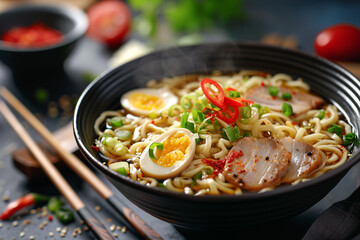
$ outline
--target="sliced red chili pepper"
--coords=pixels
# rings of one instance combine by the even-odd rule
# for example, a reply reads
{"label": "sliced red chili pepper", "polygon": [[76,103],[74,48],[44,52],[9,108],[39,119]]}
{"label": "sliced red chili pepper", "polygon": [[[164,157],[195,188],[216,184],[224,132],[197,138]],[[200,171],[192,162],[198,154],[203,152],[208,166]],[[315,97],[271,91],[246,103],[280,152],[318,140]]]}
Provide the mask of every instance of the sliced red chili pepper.
{"label": "sliced red chili pepper", "polygon": [[[210,79],[203,79],[200,83],[202,90],[205,95],[211,103],[218,107],[222,108],[226,107],[224,105],[225,94],[224,91],[220,85],[215,81]],[[217,92],[213,91],[214,90],[210,87],[213,86],[217,89]]]}
{"label": "sliced red chili pepper", "polygon": [[235,122],[237,119],[239,115],[239,110],[237,105],[233,105],[233,103],[228,100],[230,100],[229,98],[225,98],[225,107],[219,111],[216,112],[218,117],[225,122],[229,124]]}
{"label": "sliced red chili pepper", "polygon": [[231,91],[237,91],[239,90],[229,87],[228,86],[225,90],[230,92]]}
{"label": "sliced red chili pepper", "polygon": [[30,193],[8,204],[6,208],[4,210],[0,217],[1,220],[5,220],[8,219],[18,211],[26,207],[34,205],[36,203],[43,201],[47,201],[49,197],[33,193]]}
{"label": "sliced red chili pepper", "polygon": [[225,99],[225,104],[230,104],[234,106],[243,107],[245,105],[251,105],[255,103],[253,101],[242,98],[227,98],[229,99]]}

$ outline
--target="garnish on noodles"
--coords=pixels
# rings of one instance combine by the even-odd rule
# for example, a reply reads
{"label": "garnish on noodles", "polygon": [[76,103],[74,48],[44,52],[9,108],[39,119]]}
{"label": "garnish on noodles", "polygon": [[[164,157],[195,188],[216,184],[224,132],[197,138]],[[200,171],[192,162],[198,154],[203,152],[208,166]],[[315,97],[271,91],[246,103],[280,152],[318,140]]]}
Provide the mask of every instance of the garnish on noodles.
{"label": "garnish on noodles", "polygon": [[114,111],[105,111],[97,119],[94,128],[98,136],[95,140],[93,148],[97,151],[109,168],[124,176],[149,186],[165,188],[170,191],[181,192],[194,195],[241,194],[248,191],[257,192],[269,191],[280,185],[300,183],[319,176],[343,164],[348,158],[350,149],[358,140],[351,127],[342,117],[342,115],[334,105],[325,103],[323,99],[311,92],[309,87],[301,78],[295,79],[284,73],[271,74],[257,71],[243,70],[238,73],[231,75],[214,74],[209,76],[189,75],[150,81],[145,89],[135,89],[121,97],[122,110]]}

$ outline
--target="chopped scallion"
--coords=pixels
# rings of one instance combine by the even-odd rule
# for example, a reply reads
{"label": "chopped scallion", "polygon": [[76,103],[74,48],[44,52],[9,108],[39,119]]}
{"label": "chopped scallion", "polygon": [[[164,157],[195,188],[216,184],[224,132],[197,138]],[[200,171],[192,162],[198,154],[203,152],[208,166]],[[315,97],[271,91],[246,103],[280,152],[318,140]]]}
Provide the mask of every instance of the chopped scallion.
{"label": "chopped scallion", "polygon": [[195,130],[195,124],[192,122],[187,121],[185,124],[185,128],[186,128],[192,132],[193,133],[197,132]]}
{"label": "chopped scallion", "polygon": [[347,133],[347,134],[343,136],[343,144],[345,145],[349,145],[353,143],[356,138],[356,135],[353,133]]}
{"label": "chopped scallion", "polygon": [[282,106],[282,112],[285,116],[289,117],[293,114],[293,110],[291,104],[284,102]]}
{"label": "chopped scallion", "polygon": [[155,150],[158,151],[156,150],[160,150],[162,151],[164,147],[162,143],[159,143],[155,142],[151,144],[149,148],[149,155],[151,159],[156,160],[157,158],[155,156]]}
{"label": "chopped scallion", "polygon": [[192,186],[196,185],[198,179],[199,181],[202,177],[202,171],[200,171],[194,175],[193,179],[193,183],[190,185]]}
{"label": "chopped scallion", "polygon": [[324,118],[325,116],[325,110],[323,109],[321,109],[318,114],[318,117],[320,120]]}
{"label": "chopped scallion", "polygon": [[229,97],[232,98],[239,98],[240,96],[240,92],[236,91],[230,91],[229,93]]}
{"label": "chopped scallion", "polygon": [[246,106],[242,107],[242,116],[245,118],[250,118],[251,116],[251,107],[249,106]]}
{"label": "chopped scallion", "polygon": [[222,130],[224,133],[226,137],[226,139],[230,141],[231,142],[235,141],[236,139],[233,127],[229,126],[222,129]]}
{"label": "chopped scallion", "polygon": [[235,126],[234,128],[234,132],[236,140],[241,138],[242,137],[239,130],[238,126]]}
{"label": "chopped scallion", "polygon": [[279,88],[274,86],[269,86],[268,88],[268,92],[272,97],[276,97],[277,96],[279,92]]}
{"label": "chopped scallion", "polygon": [[286,93],[282,93],[282,99],[285,100],[291,100],[292,99],[292,95],[290,93],[284,92]]}
{"label": "chopped scallion", "polygon": [[125,168],[126,167],[122,167],[118,169],[117,168],[117,172],[125,176],[128,176],[128,174]]}
{"label": "chopped scallion", "polygon": [[204,169],[204,171],[208,174],[212,174],[214,170],[213,167],[209,166],[205,166]]}
{"label": "chopped scallion", "polygon": [[199,124],[203,122],[205,118],[203,113],[199,110],[193,110],[192,112],[192,116],[194,121]]}
{"label": "chopped scallion", "polygon": [[123,122],[121,118],[122,117],[112,117],[110,120],[110,124],[113,126],[111,127],[118,128],[122,126],[123,126]]}
{"label": "chopped scallion", "polygon": [[250,132],[251,131],[246,130],[244,133],[244,136],[247,137],[251,137],[252,136]]}
{"label": "chopped scallion", "polygon": [[340,137],[342,137],[342,130],[341,126],[335,124],[331,124],[331,125],[328,129],[327,131],[331,133],[335,133],[336,134]]}
{"label": "chopped scallion", "polygon": [[152,119],[156,119],[158,116],[159,115],[155,112],[151,112],[149,116],[151,120]]}
{"label": "chopped scallion", "polygon": [[119,140],[124,141],[129,140],[132,136],[132,132],[128,130],[121,130],[116,132],[116,136]]}
{"label": "chopped scallion", "polygon": [[186,128],[186,123],[188,120],[189,116],[189,112],[184,112],[182,115],[180,127],[182,128]]}
{"label": "chopped scallion", "polygon": [[168,115],[171,117],[173,117],[175,115],[180,115],[180,113],[185,111],[185,110],[182,106],[178,104],[175,104],[171,106],[168,111]]}

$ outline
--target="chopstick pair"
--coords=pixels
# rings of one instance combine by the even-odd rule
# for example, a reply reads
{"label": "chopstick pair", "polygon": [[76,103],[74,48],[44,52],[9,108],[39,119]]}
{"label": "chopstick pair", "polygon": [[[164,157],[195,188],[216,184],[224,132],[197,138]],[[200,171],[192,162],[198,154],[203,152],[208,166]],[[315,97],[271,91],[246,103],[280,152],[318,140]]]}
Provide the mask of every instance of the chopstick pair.
{"label": "chopstick pair", "polygon": [[[135,213],[119,199],[115,197],[112,191],[78,158],[73,154],[64,149],[59,142],[45,126],[13,95],[5,88],[3,86],[0,90],[0,95],[50,144],[65,163],[78,175],[92,187],[120,214],[119,218],[128,228],[140,237],[145,239],[160,240],[162,239],[160,235],[147,224]],[[7,107],[5,103],[0,100],[0,110],[4,116],[33,154],[38,160],[40,165],[63,195],[89,226],[93,231],[97,235],[103,239],[113,239],[106,229],[91,214],[86,208],[84,203],[80,199],[59,172],[40,150],[36,144],[26,132],[26,131]]]}

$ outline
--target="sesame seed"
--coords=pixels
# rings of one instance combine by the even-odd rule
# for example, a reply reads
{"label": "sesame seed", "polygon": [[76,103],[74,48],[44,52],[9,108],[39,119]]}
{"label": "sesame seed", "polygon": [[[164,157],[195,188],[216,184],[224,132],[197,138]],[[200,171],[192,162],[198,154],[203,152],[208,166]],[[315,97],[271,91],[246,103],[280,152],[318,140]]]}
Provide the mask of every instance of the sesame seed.
{"label": "sesame seed", "polygon": [[25,235],[24,231],[23,233],[22,231],[20,234],[20,237],[24,237]]}
{"label": "sesame seed", "polygon": [[116,228],[119,232],[121,230],[121,226],[117,226]]}
{"label": "sesame seed", "polygon": [[85,225],[83,229],[85,230],[83,231],[88,231],[90,229],[86,226]]}
{"label": "sesame seed", "polygon": [[10,195],[9,194],[5,194],[3,197],[3,201],[6,202],[8,202],[10,199]]}
{"label": "sesame seed", "polygon": [[100,211],[101,209],[101,207],[97,205],[95,208],[96,211]]}
{"label": "sesame seed", "polygon": [[60,232],[61,230],[60,226],[59,228],[58,226],[56,229],[57,232]]}
{"label": "sesame seed", "polygon": [[64,238],[62,237],[65,237],[65,235],[66,234],[62,233],[61,232],[60,237]]}
{"label": "sesame seed", "polygon": [[117,235],[119,234],[115,233],[112,235],[116,238],[119,236]]}
{"label": "sesame seed", "polygon": [[80,224],[84,224],[84,220],[80,220]]}
{"label": "sesame seed", "polygon": [[0,222],[0,228],[4,227],[3,226],[2,222],[1,224]]}
{"label": "sesame seed", "polygon": [[116,227],[114,224],[110,226],[110,231],[114,231]]}
{"label": "sesame seed", "polygon": [[31,209],[30,212],[30,214],[33,214],[31,215],[36,214],[36,209]]}
{"label": "sesame seed", "polygon": [[15,227],[18,225],[18,221],[15,221],[11,224]]}
{"label": "sesame seed", "polygon": [[29,219],[27,219],[22,222],[23,225],[27,225],[30,224],[31,220]]}
{"label": "sesame seed", "polygon": [[45,227],[41,224],[39,227],[41,230]]}
{"label": "sesame seed", "polygon": [[107,218],[106,221],[110,223],[112,222],[112,219],[111,218]]}
{"label": "sesame seed", "polygon": [[29,240],[34,240],[35,238],[35,237],[31,235],[30,237],[29,235]]}
{"label": "sesame seed", "polygon": [[43,224],[45,226],[49,223],[47,221],[43,221],[42,225]]}
{"label": "sesame seed", "polygon": [[125,233],[127,229],[125,225],[121,230],[122,233]]}
{"label": "sesame seed", "polygon": [[73,237],[76,237],[77,236],[76,232],[74,232],[72,233]]}
{"label": "sesame seed", "polygon": [[54,236],[54,233],[53,232],[49,232],[49,236],[52,237]]}

